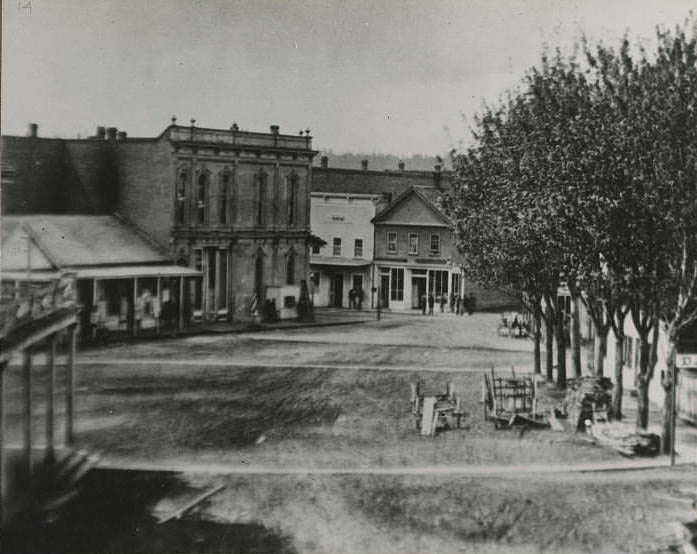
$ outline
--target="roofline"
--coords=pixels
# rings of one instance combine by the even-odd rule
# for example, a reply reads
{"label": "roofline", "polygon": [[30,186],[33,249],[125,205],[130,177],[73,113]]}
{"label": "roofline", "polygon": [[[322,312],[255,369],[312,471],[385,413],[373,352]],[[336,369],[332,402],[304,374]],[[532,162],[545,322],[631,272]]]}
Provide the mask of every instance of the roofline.
{"label": "roofline", "polygon": [[413,192],[438,216],[444,221],[444,226],[449,227],[454,225],[454,222],[448,217],[436,206],[420,191],[418,186],[412,185],[395,199],[379,213],[372,218],[370,222],[373,224],[380,223],[379,219],[381,219],[391,211],[411,193]]}
{"label": "roofline", "polygon": [[383,175],[431,176],[436,175],[449,175],[453,173],[452,170],[446,170],[436,171],[435,169],[431,170],[396,170],[388,169],[382,170],[354,168],[325,167],[313,165],[312,168],[313,171],[329,172],[352,173],[362,174]]}

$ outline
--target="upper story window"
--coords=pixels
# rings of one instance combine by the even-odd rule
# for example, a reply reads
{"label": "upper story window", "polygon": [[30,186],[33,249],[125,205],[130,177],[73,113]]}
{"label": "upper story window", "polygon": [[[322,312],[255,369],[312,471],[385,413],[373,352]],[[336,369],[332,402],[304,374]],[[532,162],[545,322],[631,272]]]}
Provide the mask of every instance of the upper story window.
{"label": "upper story window", "polygon": [[257,188],[256,224],[260,225],[264,224],[265,214],[265,209],[267,189],[268,174],[262,169],[256,174]]}
{"label": "upper story window", "polygon": [[207,171],[203,170],[199,175],[197,179],[196,206],[196,219],[198,224],[204,224],[206,220],[206,202],[208,183],[208,178],[209,176]]}
{"label": "upper story window", "polygon": [[357,238],[354,242],[354,257],[358,258],[362,258],[363,256],[363,240],[359,238]]}
{"label": "upper story window", "polygon": [[440,235],[436,234],[432,234],[430,238],[430,254],[438,257],[441,253]]}
{"label": "upper story window", "polygon": [[341,245],[342,241],[341,238],[336,238],[336,236],[333,240],[333,256],[341,256]]}
{"label": "upper story window", "polygon": [[314,254],[320,254],[320,246],[317,244],[313,244],[311,248],[311,253]]}
{"label": "upper story window", "polygon": [[397,254],[397,232],[387,232],[387,254]]}
{"label": "upper story window", "polygon": [[418,233],[409,233],[408,240],[408,253],[411,255],[418,255]]}
{"label": "upper story window", "polygon": [[219,175],[218,208],[218,222],[221,224],[228,224],[228,210],[230,199],[230,193],[231,173],[229,169],[225,168]]}
{"label": "upper story window", "polygon": [[184,169],[182,169],[179,174],[177,181],[176,194],[176,222],[183,225],[186,221],[186,191],[188,179],[188,172]]}
{"label": "upper story window", "polygon": [[287,192],[286,190],[287,204],[287,221],[288,225],[293,225],[297,224],[297,209],[298,183],[299,179],[297,174],[294,170],[287,178],[286,182]]}

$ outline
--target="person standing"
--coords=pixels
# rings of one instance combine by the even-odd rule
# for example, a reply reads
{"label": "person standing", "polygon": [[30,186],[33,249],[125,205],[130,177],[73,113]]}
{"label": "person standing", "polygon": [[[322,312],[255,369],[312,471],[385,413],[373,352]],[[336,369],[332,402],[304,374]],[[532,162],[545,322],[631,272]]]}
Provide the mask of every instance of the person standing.
{"label": "person standing", "polygon": [[455,312],[456,297],[454,293],[451,293],[450,296],[450,311],[451,313]]}
{"label": "person standing", "polygon": [[422,295],[424,296],[421,296],[419,301],[421,309],[422,309],[422,315],[426,315],[426,310],[427,300],[426,295]]}
{"label": "person standing", "polygon": [[442,314],[444,311],[444,307],[446,303],[446,295],[444,294],[442,294],[440,298],[440,310]]}
{"label": "person standing", "polygon": [[433,315],[433,310],[435,301],[434,297],[432,293],[429,293],[428,298],[429,315]]}

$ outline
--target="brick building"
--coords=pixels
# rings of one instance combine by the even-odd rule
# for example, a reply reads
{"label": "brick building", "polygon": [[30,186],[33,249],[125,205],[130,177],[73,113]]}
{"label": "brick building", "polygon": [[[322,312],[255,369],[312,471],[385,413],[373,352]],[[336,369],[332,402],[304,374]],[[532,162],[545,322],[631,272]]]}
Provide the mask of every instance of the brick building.
{"label": "brick building", "polygon": [[116,214],[165,251],[170,260],[203,273],[203,280],[192,280],[193,314],[203,319],[248,320],[267,298],[275,300],[283,315],[294,316],[302,282],[309,272],[311,162],[316,153],[312,148],[309,130],[299,135],[282,135],[276,125],[267,133],[242,131],[235,124],[229,129],[212,129],[177,125],[175,120],[156,138],[131,138],[113,128],[98,127],[96,135],[88,139],[40,139],[36,125],[31,125],[28,137],[2,136],[2,211],[8,214],[76,213],[89,214]]}

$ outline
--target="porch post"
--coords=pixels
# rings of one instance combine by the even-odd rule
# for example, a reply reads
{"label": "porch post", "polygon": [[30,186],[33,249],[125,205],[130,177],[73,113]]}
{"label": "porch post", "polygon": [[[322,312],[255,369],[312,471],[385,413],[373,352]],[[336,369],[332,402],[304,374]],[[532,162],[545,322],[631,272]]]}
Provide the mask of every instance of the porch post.
{"label": "porch post", "polygon": [[8,363],[3,363],[0,367],[0,524],[3,524],[4,514],[4,505],[6,500],[7,490],[7,467],[5,453],[5,405],[6,401],[5,394],[5,371],[7,367]]}
{"label": "porch post", "polygon": [[219,299],[220,283],[220,251],[218,247],[216,247],[215,254],[215,281],[214,300],[214,304],[213,309],[217,320],[217,314],[219,309],[219,305],[220,297]]}
{"label": "porch post", "polygon": [[48,460],[53,460],[55,455],[54,450],[54,403],[55,381],[55,371],[56,349],[57,336],[55,333],[48,339],[48,358],[47,377],[46,400],[46,448],[45,455]]}
{"label": "porch post", "polygon": [[155,313],[156,334],[159,334],[160,322],[160,318],[162,311],[161,287],[161,276],[157,276],[157,302],[158,313],[156,315]]}
{"label": "porch post", "polygon": [[180,278],[179,294],[178,319],[178,327],[181,332],[184,328],[184,296],[185,280],[182,275]]}
{"label": "porch post", "polygon": [[68,329],[68,355],[67,359],[66,406],[66,424],[65,443],[68,447],[74,443],[74,393],[75,389],[74,372],[74,368],[77,334],[76,329],[76,325],[71,325]]}
{"label": "porch post", "polygon": [[31,474],[32,462],[32,390],[32,378],[31,374],[32,364],[32,354],[30,346],[22,352],[23,360],[23,398],[24,402],[23,409],[23,451],[24,463],[27,477]]}
{"label": "porch post", "polygon": [[137,334],[137,316],[136,312],[137,298],[137,284],[138,280],[136,276],[133,279],[132,303],[133,307],[132,314],[132,335],[135,337]]}

